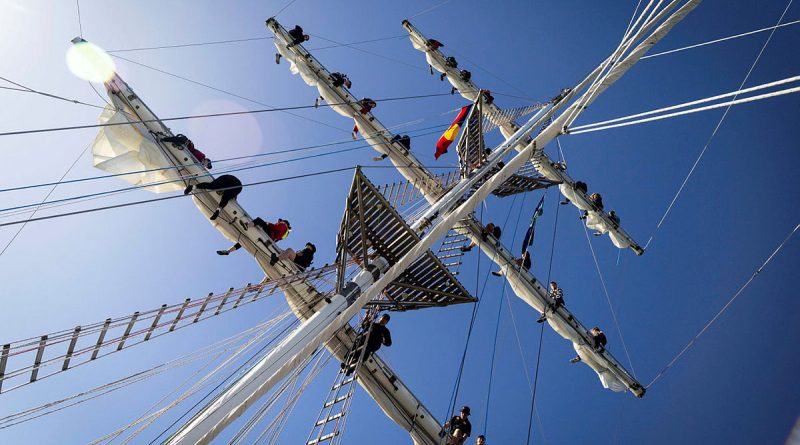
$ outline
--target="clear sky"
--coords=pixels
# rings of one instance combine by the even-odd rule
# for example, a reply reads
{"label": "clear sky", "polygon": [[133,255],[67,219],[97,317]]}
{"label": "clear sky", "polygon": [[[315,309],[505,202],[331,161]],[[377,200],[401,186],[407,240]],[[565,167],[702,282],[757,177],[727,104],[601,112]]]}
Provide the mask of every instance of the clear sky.
{"label": "clear sky", "polygon": [[[636,126],[560,138],[572,177],[585,180],[621,217],[624,227],[642,244],[655,235],[644,257],[614,248],[606,238],[591,238],[637,376],[646,385],[730,298],[798,222],[800,198],[798,96],[792,95],[733,107],[661,229],[655,227],[724,111],[718,110]],[[791,278],[799,265],[800,243],[794,238],[711,328],[641,399],[605,390],[589,367],[569,364],[572,346],[545,327],[539,372],[533,443],[731,444],[782,443],[800,413],[799,300]],[[264,275],[246,252],[220,258],[213,251],[228,244],[186,198],[28,224],[0,259],[1,336],[2,343],[148,309],[259,280]],[[637,2],[452,1],[411,20],[428,36],[440,39],[479,85],[492,90],[501,108],[547,100],[585,75],[615,48]],[[246,42],[118,53],[124,57],[240,96],[234,96],[117,59],[118,71],[160,117],[312,104],[316,92],[275,62],[270,39]],[[533,377],[539,339],[538,314],[503,288],[501,279],[486,276],[487,260],[472,252],[458,276],[472,292],[488,279],[467,356],[458,403],[472,405],[474,430],[486,433],[490,444],[523,444],[527,432],[530,392],[524,366]],[[277,17],[287,27],[299,23],[313,36],[306,48],[392,37],[357,47],[384,58],[343,46],[314,52],[329,69],[349,73],[355,95],[381,98],[449,92],[449,85],[428,73],[423,55],[412,48],[399,22],[441,2],[341,2],[297,0]],[[82,0],[80,4],[83,37],[109,50],[271,36],[263,22],[288,2],[139,1],[117,2]],[[576,123],[585,124],[728,92],[738,88],[769,32],[642,61],[602,96]],[[0,75],[31,88],[95,104],[103,103],[90,86],[68,73],[63,56],[79,29],[75,2],[0,0]],[[1,396],[0,417],[129,375],[244,330],[286,304],[278,293],[270,299]],[[381,352],[416,395],[441,420],[445,419],[472,308],[468,305],[396,314],[390,323],[395,345]],[[318,123],[279,113],[172,122],[173,131],[188,134],[212,159],[263,153],[347,139],[353,123],[326,109],[298,111]],[[199,368],[188,366],[52,415],[0,431],[1,443],[86,443],[130,422]],[[238,200],[253,215],[291,220],[294,230],[283,247],[316,242],[319,265],[334,259],[335,238],[351,173],[247,188]],[[0,189],[58,180],[79,156],[67,179],[98,175],[85,148],[97,133],[94,129],[0,137]],[[584,323],[605,328],[610,351],[627,363],[576,209],[560,207],[551,275],[564,287],[567,304]],[[657,52],[775,25],[786,5],[784,0],[706,0],[656,47]],[[95,123],[100,110],[11,90],[0,90],[0,132]],[[378,104],[375,114],[388,126],[408,123],[408,132],[448,123],[464,99],[449,96]],[[800,25],[778,29],[747,82],[748,87],[800,74]],[[363,391],[358,390],[344,443],[409,443],[408,435],[389,421]],[[247,182],[358,164],[371,165],[374,151],[368,149],[247,171],[238,175]],[[488,201],[483,220],[508,221],[502,240],[517,250],[529,215],[540,194]],[[303,396],[279,443],[299,443],[306,437],[336,370],[331,366]],[[534,275],[546,280],[558,198],[549,192],[533,249]],[[59,186],[49,200],[124,187],[123,182],[111,179]],[[433,162],[436,134],[413,138],[412,151],[428,165],[454,165],[454,152]],[[1,208],[40,202],[50,188],[0,194]],[[150,198],[154,195],[140,191],[43,212],[50,213]],[[134,443],[148,443],[186,409],[182,405],[144,432]],[[399,179],[389,168],[366,171],[377,184]],[[501,304],[491,395],[487,393],[498,308]],[[0,227],[0,249],[18,229]],[[525,362],[521,358],[507,304],[515,317]],[[783,21],[800,19],[800,5],[792,5]],[[2,222],[20,218],[3,213]]]}

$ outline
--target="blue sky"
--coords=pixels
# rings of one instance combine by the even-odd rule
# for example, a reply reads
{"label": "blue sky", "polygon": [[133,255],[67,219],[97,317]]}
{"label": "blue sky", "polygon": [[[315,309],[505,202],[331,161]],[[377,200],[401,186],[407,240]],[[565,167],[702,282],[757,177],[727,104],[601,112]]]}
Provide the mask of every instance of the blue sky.
{"label": "blue sky", "polygon": [[[790,95],[733,108],[661,229],[655,226],[720,118],[722,109],[621,129],[560,138],[572,174],[603,194],[607,208],[617,209],[627,230],[642,243],[655,236],[643,258],[616,249],[605,239],[591,237],[637,376],[647,384],[730,298],[798,222],[798,97]],[[800,249],[794,238],[706,334],[641,399],[604,390],[588,367],[568,365],[572,346],[545,328],[537,393],[541,424],[533,423],[535,443],[782,443],[800,413],[798,330],[800,307],[791,281]],[[263,274],[245,252],[221,258],[213,251],[228,244],[185,199],[168,201],[29,224],[0,259],[0,289],[4,316],[0,337],[5,342],[156,307],[259,280]],[[492,90],[501,108],[545,100],[580,79],[615,47],[637,2],[487,2],[455,0],[411,20],[425,33],[442,41],[481,86]],[[84,37],[109,50],[270,36],[263,23],[286,2],[107,2],[85,0],[80,2]],[[467,357],[458,403],[472,405],[475,431],[486,432],[490,443],[523,443],[527,431],[530,394],[507,305],[501,312],[490,401],[486,400],[497,312],[503,293],[502,280],[485,276],[488,262],[472,252],[459,276],[470,290],[488,280]],[[597,101],[576,123],[589,123],[732,91],[740,84],[769,33],[642,61]],[[4,57],[0,75],[30,87],[91,103],[102,103],[88,84],[69,74],[63,59],[70,39],[79,33],[75,3],[0,0],[0,49]],[[120,53],[124,57],[273,106],[312,104],[315,91],[274,61],[271,40],[257,40],[230,44]],[[0,416],[19,411],[147,368],[247,328],[286,304],[277,294],[269,300],[1,396]],[[390,322],[395,344],[383,353],[407,384],[442,421],[445,417],[472,306],[399,313]],[[169,127],[190,136],[212,159],[268,152],[347,139],[352,124],[328,109],[298,111],[331,127],[279,113],[174,122]],[[43,418],[0,431],[2,443],[86,443],[132,420],[198,368],[187,367]],[[294,230],[283,246],[316,242],[320,264],[333,259],[335,236],[351,174],[345,173],[314,180],[276,183],[244,190],[239,200],[251,214],[291,220]],[[350,74],[355,95],[377,98],[448,92],[449,86],[428,73],[423,57],[403,37],[358,46],[404,63],[341,47],[314,52],[329,69]],[[298,0],[277,17],[287,27],[299,22],[313,36],[307,48],[330,45],[323,38],[345,43],[406,34],[399,22],[440,2],[335,2]],[[609,349],[624,362],[624,355],[576,210],[560,207],[551,275],[563,286],[567,303],[584,323],[601,325],[609,336]],[[0,137],[0,188],[58,180],[96,135],[89,130]],[[774,25],[786,5],[784,1],[706,0],[657,46],[657,52]],[[117,59],[119,72],[161,117],[264,107]],[[95,123],[100,110],[15,91],[0,90],[0,131]],[[447,124],[463,99],[449,96],[379,104],[375,114],[389,126],[421,119],[408,129]],[[800,26],[778,29],[747,83],[751,86],[799,74]],[[389,421],[363,392],[358,393],[348,424],[345,443],[408,443],[408,435]],[[372,149],[242,172],[245,182],[358,164],[371,165]],[[502,240],[518,249],[526,219],[540,195],[488,201],[484,220],[509,221]],[[308,432],[335,371],[331,368],[307,391],[286,428],[281,444],[299,442]],[[507,291],[529,372],[533,373],[539,336],[535,312]],[[549,192],[533,251],[534,275],[547,277],[557,198]],[[58,187],[50,199],[119,188],[125,184],[112,179]],[[413,139],[412,151],[428,165],[454,165],[453,152],[434,164],[432,153],[437,134]],[[41,201],[47,189],[0,194],[2,208]],[[146,191],[86,203],[73,209],[151,198]],[[146,444],[178,416],[171,412],[136,440]],[[82,156],[67,178],[97,175],[87,154]],[[376,184],[397,180],[399,175],[387,168],[366,171]],[[0,227],[0,246],[4,246],[17,229]],[[784,21],[800,18],[800,6],[792,5]]]}

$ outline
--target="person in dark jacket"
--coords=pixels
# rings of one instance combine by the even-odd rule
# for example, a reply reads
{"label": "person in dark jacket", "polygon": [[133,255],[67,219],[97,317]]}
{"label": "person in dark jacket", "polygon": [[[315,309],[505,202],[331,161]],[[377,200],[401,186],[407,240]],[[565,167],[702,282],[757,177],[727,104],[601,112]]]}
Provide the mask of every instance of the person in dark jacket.
{"label": "person in dark jacket", "polygon": [[270,264],[273,265],[279,260],[288,260],[292,261],[302,270],[304,270],[310,266],[313,261],[314,255],[316,251],[316,246],[312,243],[308,242],[303,249],[296,251],[290,248],[286,249],[278,255],[273,253],[271,259]]}
{"label": "person in dark jacket", "polygon": [[383,346],[391,347],[392,343],[391,334],[389,330],[386,326],[390,319],[390,314],[383,314],[377,322],[372,323],[366,342],[366,349],[363,355],[362,361],[366,361],[373,353],[377,351]]}
{"label": "person in dark jacket", "polygon": [[219,205],[210,218],[213,222],[219,215],[221,210],[224,209],[229,202],[237,197],[242,192],[242,184],[240,180],[234,176],[225,174],[220,176],[209,182],[202,182],[195,185],[188,185],[184,191],[184,195],[191,193],[193,189],[217,191],[221,194]]}
{"label": "person in dark jacket", "polygon": [[330,78],[334,87],[340,87],[344,85],[345,87],[350,88],[352,84],[347,75],[339,72],[331,73]]}
{"label": "person in dark jacket", "polygon": [[292,38],[292,42],[291,42],[286,46],[289,48],[296,45],[304,43],[306,41],[310,40],[310,36],[307,34],[305,34],[302,27],[297,24],[293,29],[288,31],[289,36]]}
{"label": "person in dark jacket", "polygon": [[201,165],[208,169],[212,168],[211,160],[207,158],[205,154],[196,148],[191,140],[183,134],[178,134],[178,135],[167,137],[160,139],[164,142],[170,143],[177,147],[182,146],[186,147],[187,149]]}
{"label": "person in dark jacket", "polygon": [[[294,28],[288,31],[288,35],[292,40],[287,46],[288,49],[296,45],[301,44],[310,39],[309,35],[304,33],[303,29],[298,24]],[[275,53],[275,63],[278,64],[280,63],[281,55],[280,53]]]}
{"label": "person in dark jacket", "polygon": [[[589,331],[590,337],[591,346],[594,350],[596,352],[600,353],[604,351],[607,343],[607,339],[604,333],[599,327],[595,326]],[[580,356],[577,356],[570,360],[571,363],[576,363],[581,360]]]}
{"label": "person in dark jacket", "polygon": [[447,430],[447,445],[463,445],[468,437],[471,435],[471,424],[468,418],[471,412],[469,406],[463,406],[460,411],[460,415],[452,417],[444,426],[445,430]]}

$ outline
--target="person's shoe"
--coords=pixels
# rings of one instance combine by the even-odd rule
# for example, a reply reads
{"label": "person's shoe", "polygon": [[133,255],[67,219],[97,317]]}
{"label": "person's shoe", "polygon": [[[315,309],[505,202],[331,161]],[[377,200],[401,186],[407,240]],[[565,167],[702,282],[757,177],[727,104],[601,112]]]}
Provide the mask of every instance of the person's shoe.
{"label": "person's shoe", "polygon": [[226,250],[219,250],[215,252],[219,255],[224,256],[230,255],[228,254],[230,253]]}
{"label": "person's shoe", "polygon": [[218,218],[220,213],[220,210],[218,209],[214,211],[214,212],[210,218],[211,222],[212,221]]}
{"label": "person's shoe", "polygon": [[501,271],[492,271],[491,274],[495,276],[501,277],[503,276],[503,272]]}
{"label": "person's shoe", "polygon": [[463,246],[460,248],[461,252],[470,252],[472,250],[472,246]]}
{"label": "person's shoe", "polygon": [[455,94],[456,90],[456,89],[457,88],[453,87],[452,86],[450,94],[453,95]]}
{"label": "person's shoe", "polygon": [[275,56],[275,62],[276,64],[280,64],[281,55],[280,53],[276,53]]}
{"label": "person's shoe", "polygon": [[184,191],[184,195],[187,195],[191,193],[193,189],[193,184],[192,186],[191,184],[187,186]]}
{"label": "person's shoe", "polygon": [[570,203],[571,202],[567,199],[566,199],[562,201],[558,204],[562,205],[566,205]]}
{"label": "person's shoe", "polygon": [[444,81],[445,77],[446,77],[446,73],[441,73],[440,77],[440,81]]}
{"label": "person's shoe", "polygon": [[570,363],[577,363],[581,361],[580,355],[575,357],[569,360]]}
{"label": "person's shoe", "polygon": [[270,265],[273,266],[277,263],[278,259],[278,256],[274,253],[271,254]]}
{"label": "person's shoe", "polygon": [[430,66],[429,64],[429,70],[431,75],[434,75],[434,71],[431,64]]}
{"label": "person's shoe", "polygon": [[376,156],[378,157],[373,157],[373,161],[377,161],[375,162],[381,161],[386,158],[384,158],[380,156]]}
{"label": "person's shoe", "polygon": [[351,136],[353,140],[357,140],[356,134],[357,133],[353,132],[352,131]]}
{"label": "person's shoe", "polygon": [[537,319],[536,322],[538,323],[542,323],[547,320],[547,317],[544,315],[543,315]]}
{"label": "person's shoe", "polygon": [[314,107],[317,108],[319,107],[319,98],[318,96],[315,100],[315,102]]}
{"label": "person's shoe", "polygon": [[595,236],[602,236],[603,234],[604,233],[598,231],[593,234]]}

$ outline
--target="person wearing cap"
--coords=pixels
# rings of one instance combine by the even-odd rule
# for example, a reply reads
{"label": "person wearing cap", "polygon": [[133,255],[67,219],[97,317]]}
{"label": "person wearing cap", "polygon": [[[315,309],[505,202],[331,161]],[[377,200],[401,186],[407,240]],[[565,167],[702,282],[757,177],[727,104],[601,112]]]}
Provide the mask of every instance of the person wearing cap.
{"label": "person wearing cap", "polygon": [[[264,221],[261,217],[256,217],[253,221],[253,225],[260,228],[266,232],[269,237],[274,243],[286,238],[291,230],[291,227],[288,221],[280,218],[276,223],[271,223]],[[228,249],[215,251],[219,255],[226,256],[242,247],[238,242]],[[247,230],[250,225],[246,222],[241,222],[243,228]]]}
{"label": "person wearing cap", "polygon": [[470,407],[465,405],[460,409],[460,415],[452,417],[444,426],[449,434],[447,444],[450,445],[463,445],[471,433],[471,424],[468,418],[470,414]]}
{"label": "person wearing cap", "polygon": [[304,270],[310,266],[313,261],[314,255],[316,251],[316,246],[312,243],[308,242],[302,250],[296,251],[290,248],[288,248],[278,255],[272,252],[270,264],[273,265],[280,260],[288,260],[292,261],[302,270]]}
{"label": "person wearing cap", "polygon": [[475,445],[486,445],[485,435],[478,435],[476,439]]}

